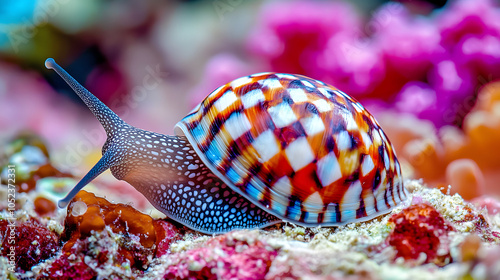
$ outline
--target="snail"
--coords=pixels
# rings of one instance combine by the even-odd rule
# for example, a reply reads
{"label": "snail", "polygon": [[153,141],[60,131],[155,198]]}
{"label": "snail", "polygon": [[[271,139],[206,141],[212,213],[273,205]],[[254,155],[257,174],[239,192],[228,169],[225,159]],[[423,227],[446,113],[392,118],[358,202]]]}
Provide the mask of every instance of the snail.
{"label": "snail", "polygon": [[152,205],[169,217],[192,229],[205,233],[222,233],[235,229],[258,228],[285,221],[304,226],[337,226],[353,222],[369,220],[387,212],[406,199],[408,194],[403,184],[400,166],[393,147],[375,119],[360,103],[336,88],[319,81],[300,75],[273,73],[260,73],[240,78],[220,87],[207,96],[203,101],[176,125],[174,137],[136,128],[125,122],[73,78],[50,57],[45,63],[46,67],[56,71],[85,103],[106,130],[107,139],[102,148],[102,157],[96,164],[58,204],[65,208],[79,190],[109,168],[116,179],[128,182],[146,197]]}

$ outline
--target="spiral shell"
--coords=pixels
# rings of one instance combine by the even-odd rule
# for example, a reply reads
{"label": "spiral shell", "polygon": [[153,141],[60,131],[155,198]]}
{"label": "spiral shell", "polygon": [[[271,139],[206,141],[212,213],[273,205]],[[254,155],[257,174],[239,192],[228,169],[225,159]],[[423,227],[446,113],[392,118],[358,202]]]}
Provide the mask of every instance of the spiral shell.
{"label": "spiral shell", "polygon": [[300,75],[269,73],[260,73],[235,80],[215,90],[189,114],[176,125],[176,134],[185,135],[204,163],[221,179],[234,190],[261,208],[282,219],[304,225],[340,225],[351,222],[367,220],[389,211],[408,196],[402,181],[401,169],[393,147],[374,117],[356,100],[335,88],[322,82]]}

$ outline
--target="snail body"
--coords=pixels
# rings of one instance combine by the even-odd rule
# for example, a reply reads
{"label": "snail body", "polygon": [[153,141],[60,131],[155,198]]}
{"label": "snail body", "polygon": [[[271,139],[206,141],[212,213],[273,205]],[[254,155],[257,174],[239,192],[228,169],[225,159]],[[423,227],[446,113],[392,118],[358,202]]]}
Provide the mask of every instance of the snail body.
{"label": "snail body", "polygon": [[139,191],[161,212],[191,228],[206,233],[221,233],[236,229],[262,227],[286,220],[304,226],[337,226],[352,222],[368,220],[388,212],[408,196],[402,181],[401,169],[392,146],[373,116],[358,102],[335,88],[319,81],[300,75],[273,73],[262,73],[240,78],[220,87],[207,96],[200,104],[175,126],[176,136],[169,136],[136,128],[126,123],[76,81],[51,59],[47,59],[45,67],[53,69],[71,86],[103,125],[108,137],[103,147],[103,157],[58,205],[64,208],[80,189],[108,168],[117,179],[127,181]]}

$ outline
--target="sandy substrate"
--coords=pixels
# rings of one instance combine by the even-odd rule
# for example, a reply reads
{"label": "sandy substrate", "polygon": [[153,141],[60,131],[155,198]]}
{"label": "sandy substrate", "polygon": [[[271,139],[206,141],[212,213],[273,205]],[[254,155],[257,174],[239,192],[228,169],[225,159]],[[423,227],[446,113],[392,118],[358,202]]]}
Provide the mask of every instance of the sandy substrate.
{"label": "sandy substrate", "polygon": [[[102,188],[99,180],[72,201],[67,209],[57,209],[54,204],[77,180],[70,175],[52,170],[43,175],[39,172],[43,162],[28,164],[23,160],[17,171],[19,177],[33,177],[32,189],[16,192],[16,211],[10,211],[8,202],[9,186],[4,179],[0,190],[0,238],[2,245],[0,263],[0,278],[22,279],[284,279],[500,279],[500,202],[487,198],[477,199],[474,204],[464,201],[458,194],[448,195],[437,189],[426,188],[421,181],[406,181],[405,185],[411,193],[408,200],[388,214],[367,222],[353,223],[337,228],[304,228],[287,222],[263,229],[241,230],[215,236],[200,234],[170,220],[162,218],[146,206],[142,207],[114,203],[96,197],[105,196],[109,199],[119,195],[110,188]],[[131,205],[143,205],[140,198]],[[27,180],[20,188],[30,185]]]}

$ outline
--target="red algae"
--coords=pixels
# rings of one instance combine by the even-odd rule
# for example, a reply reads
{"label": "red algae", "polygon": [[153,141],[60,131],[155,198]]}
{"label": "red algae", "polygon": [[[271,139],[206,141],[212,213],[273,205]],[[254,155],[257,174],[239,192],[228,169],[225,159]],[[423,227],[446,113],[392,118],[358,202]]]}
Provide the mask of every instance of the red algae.
{"label": "red algae", "polygon": [[72,260],[70,260],[70,254],[63,254],[58,258],[54,261],[48,269],[41,272],[37,278],[37,280],[47,280],[51,279],[70,280],[88,280],[97,278],[97,273],[88,266],[84,261],[82,257],[75,258]]}
{"label": "red algae", "polygon": [[205,279],[209,280],[222,279],[238,279],[243,280],[264,279],[270,267],[278,252],[262,241],[258,240],[241,240],[236,238],[231,232],[214,238],[205,243],[202,247],[179,253],[169,256],[173,264],[167,268],[167,272],[164,276],[164,279]]}
{"label": "red algae", "polygon": [[399,213],[395,214],[390,217],[389,221],[394,227],[387,239],[388,244],[394,247],[397,250],[396,257],[401,257],[407,260],[420,260],[422,253],[425,254],[425,263],[433,262],[437,265],[445,265],[451,261],[451,256],[449,250],[449,232],[454,231],[452,225],[447,222],[435,208],[425,203],[420,203],[404,209]]}
{"label": "red algae", "polygon": [[[10,251],[15,252],[15,260],[17,268],[25,271],[29,271],[35,265],[57,254],[60,248],[58,244],[58,236],[34,219],[24,222],[15,224],[14,230],[15,240],[14,244],[8,237],[11,233],[11,229],[7,220],[0,220],[0,234],[3,238],[0,250],[2,256],[9,257],[8,255]],[[14,247],[11,251],[11,246]]]}
{"label": "red algae", "polygon": [[156,231],[157,236],[156,241],[156,252],[155,256],[160,257],[170,252],[170,246],[174,241],[178,240],[181,236],[177,227],[170,223],[163,220],[154,220],[155,224],[154,224]]}

